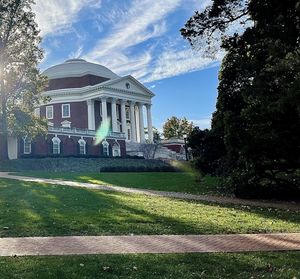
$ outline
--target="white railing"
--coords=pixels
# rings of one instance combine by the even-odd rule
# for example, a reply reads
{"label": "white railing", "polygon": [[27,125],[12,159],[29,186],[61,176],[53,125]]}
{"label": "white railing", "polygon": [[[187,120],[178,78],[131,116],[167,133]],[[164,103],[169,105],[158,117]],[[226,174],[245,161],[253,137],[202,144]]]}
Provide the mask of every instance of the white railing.
{"label": "white railing", "polygon": [[[75,128],[56,127],[50,127],[52,126],[48,127],[48,132],[53,133],[62,134],[73,135],[77,135],[84,136],[84,135],[96,137],[96,131],[92,130]],[[118,138],[125,138],[125,133],[113,132],[109,132],[107,136],[107,137]]]}

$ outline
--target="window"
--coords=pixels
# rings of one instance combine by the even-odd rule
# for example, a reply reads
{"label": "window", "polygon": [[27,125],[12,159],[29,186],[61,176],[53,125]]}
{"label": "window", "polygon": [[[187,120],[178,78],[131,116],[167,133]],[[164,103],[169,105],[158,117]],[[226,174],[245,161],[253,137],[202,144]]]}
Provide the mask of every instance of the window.
{"label": "window", "polygon": [[24,139],[23,137],[24,149],[24,154],[31,154],[31,140],[26,137]]}
{"label": "window", "polygon": [[70,104],[63,104],[62,107],[62,118],[70,118]]}
{"label": "window", "polygon": [[40,117],[40,108],[35,108],[34,113],[34,114],[36,117]]}
{"label": "window", "polygon": [[60,154],[61,150],[60,149],[61,140],[57,137],[55,137],[52,139],[53,147],[53,154],[57,155]]}
{"label": "window", "polygon": [[130,108],[128,107],[126,107],[126,120],[130,120]]}
{"label": "window", "polygon": [[53,119],[53,106],[47,106],[46,109],[46,118],[49,119]]}
{"label": "window", "polygon": [[116,142],[113,146],[112,150],[113,154],[113,157],[120,157],[121,156],[120,151],[120,145]]}
{"label": "window", "polygon": [[86,144],[85,140],[81,139],[78,141],[79,147],[79,154],[82,155],[86,155]]}
{"label": "window", "polygon": [[130,83],[126,83],[126,88],[129,89],[130,89],[131,85],[130,87]]}
{"label": "window", "polygon": [[104,140],[102,144],[103,148],[103,155],[105,156],[109,156],[109,144],[105,139],[105,142]]}

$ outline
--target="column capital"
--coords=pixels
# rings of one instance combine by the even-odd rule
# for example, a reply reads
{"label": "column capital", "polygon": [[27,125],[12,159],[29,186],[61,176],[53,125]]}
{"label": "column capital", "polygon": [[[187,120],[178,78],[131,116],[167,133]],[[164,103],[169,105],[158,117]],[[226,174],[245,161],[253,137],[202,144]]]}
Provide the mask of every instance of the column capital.
{"label": "column capital", "polygon": [[120,98],[120,103],[123,105],[127,103],[127,100],[121,99]]}
{"label": "column capital", "polygon": [[117,102],[117,98],[113,97],[109,98],[111,99],[111,103],[116,103]]}
{"label": "column capital", "polygon": [[139,108],[144,106],[146,104],[139,102],[137,103]]}
{"label": "column capital", "polygon": [[146,104],[145,103],[146,108],[150,109],[152,106],[152,104],[148,104],[150,103]]}
{"label": "column capital", "polygon": [[130,106],[133,107],[135,106],[136,102],[134,101],[130,101]]}
{"label": "column capital", "polygon": [[94,104],[94,100],[93,99],[89,99],[86,101],[88,105],[93,105]]}
{"label": "column capital", "polygon": [[103,101],[107,101],[107,97],[100,97],[100,100]]}

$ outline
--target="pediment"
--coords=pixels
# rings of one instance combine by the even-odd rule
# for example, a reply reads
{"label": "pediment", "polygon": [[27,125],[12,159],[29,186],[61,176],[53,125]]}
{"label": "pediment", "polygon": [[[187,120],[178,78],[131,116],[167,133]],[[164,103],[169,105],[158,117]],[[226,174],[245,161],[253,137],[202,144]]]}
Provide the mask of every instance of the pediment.
{"label": "pediment", "polygon": [[152,97],[156,95],[146,87],[132,76],[127,76],[119,79],[111,80],[107,82],[105,82],[100,86],[102,87],[120,90],[130,93],[130,92],[135,93],[141,94],[147,96],[148,96]]}

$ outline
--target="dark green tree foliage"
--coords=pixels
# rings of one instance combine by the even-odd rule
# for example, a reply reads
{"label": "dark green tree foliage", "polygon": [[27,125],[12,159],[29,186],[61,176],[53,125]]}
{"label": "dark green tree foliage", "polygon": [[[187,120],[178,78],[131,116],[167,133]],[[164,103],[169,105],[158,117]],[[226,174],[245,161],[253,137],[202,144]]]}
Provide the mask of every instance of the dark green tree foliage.
{"label": "dark green tree foliage", "polygon": [[[249,0],[248,2],[215,0],[212,7],[190,20],[181,33],[194,43],[196,37],[210,41],[206,34],[209,31],[219,30],[226,36],[227,18],[235,19],[236,11],[232,5],[236,3],[241,3],[240,7],[246,7],[247,16],[254,22],[253,26],[249,27],[240,35],[236,34],[229,37],[223,36],[222,46],[226,51],[226,55],[222,63],[219,80],[217,109],[213,117],[212,131],[216,130],[223,135],[223,139],[226,149],[227,172],[229,185],[234,188],[237,195],[243,197],[283,198],[290,199],[300,199],[300,181],[299,177],[300,159],[300,25],[300,1],[292,0],[282,1],[260,0]],[[245,10],[241,9],[240,13],[245,14]]]}
{"label": "dark green tree foliage", "polygon": [[195,159],[194,162],[195,166],[199,169],[205,174],[218,174],[222,171],[221,166],[224,159],[225,153],[225,147],[222,139],[219,134],[217,134],[215,130],[210,130],[206,129],[204,130],[200,130],[199,127],[195,127],[188,137],[188,145],[192,150],[192,154]]}
{"label": "dark green tree foliage", "polygon": [[46,79],[41,76],[37,68],[38,62],[43,58],[43,53],[39,46],[41,40],[39,36],[39,31],[35,20],[35,16],[31,9],[34,2],[31,0],[0,0],[0,149],[0,159],[7,159],[7,135],[23,136],[28,135],[34,136],[46,130],[46,124],[44,120],[34,117],[34,107],[40,103],[42,99],[38,93],[44,88]]}

